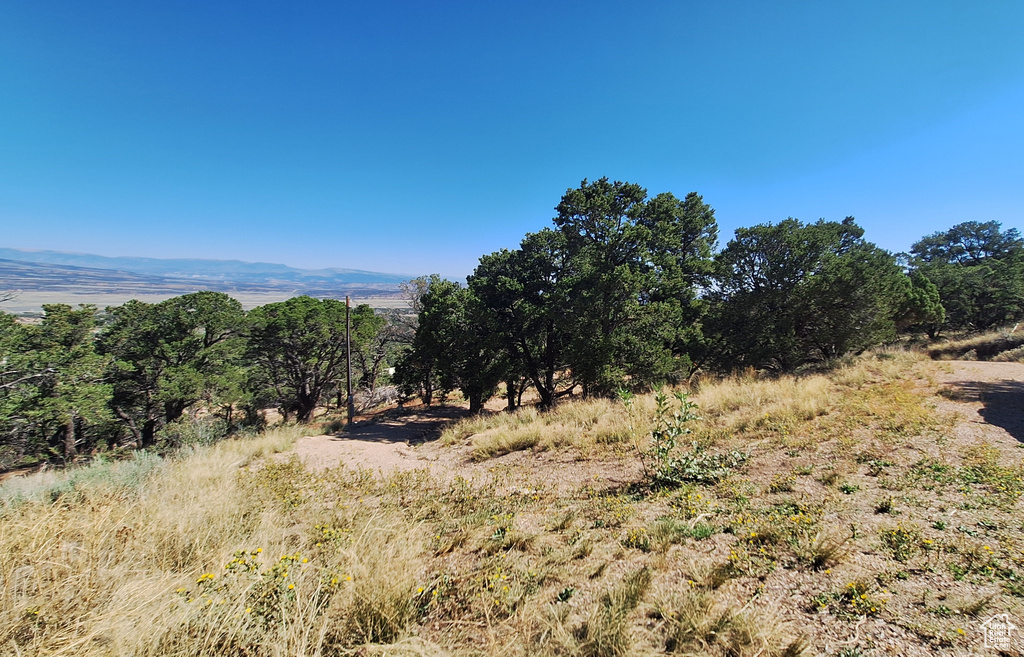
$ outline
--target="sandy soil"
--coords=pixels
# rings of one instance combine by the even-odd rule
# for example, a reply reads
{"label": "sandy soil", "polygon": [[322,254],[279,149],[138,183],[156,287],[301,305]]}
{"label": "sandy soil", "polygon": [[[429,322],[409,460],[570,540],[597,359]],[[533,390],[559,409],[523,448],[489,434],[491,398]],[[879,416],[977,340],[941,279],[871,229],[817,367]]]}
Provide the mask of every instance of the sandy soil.
{"label": "sandy soil", "polygon": [[454,466],[452,453],[442,461],[440,451],[434,441],[439,435],[444,425],[466,415],[466,411],[458,407],[442,407],[426,408],[420,407],[411,413],[394,417],[371,418],[356,422],[351,428],[337,434],[303,437],[296,442],[295,451],[310,469],[319,470],[344,465],[350,468],[361,468],[385,472],[423,468],[434,470],[447,470]]}
{"label": "sandy soil", "polygon": [[[640,479],[640,464],[634,459],[624,459],[613,456],[584,456],[568,450],[514,452],[480,462],[473,460],[469,443],[443,446],[437,441],[445,425],[467,415],[467,408],[456,406],[426,408],[419,406],[407,410],[405,415],[357,421],[351,429],[336,434],[304,437],[296,441],[295,452],[313,471],[340,466],[363,468],[386,474],[398,470],[425,469],[443,477],[487,478],[500,470],[510,482],[529,480],[532,486],[558,490],[574,490],[585,484],[600,489],[627,485]],[[486,406],[487,412],[502,412],[504,401],[493,400]]]}

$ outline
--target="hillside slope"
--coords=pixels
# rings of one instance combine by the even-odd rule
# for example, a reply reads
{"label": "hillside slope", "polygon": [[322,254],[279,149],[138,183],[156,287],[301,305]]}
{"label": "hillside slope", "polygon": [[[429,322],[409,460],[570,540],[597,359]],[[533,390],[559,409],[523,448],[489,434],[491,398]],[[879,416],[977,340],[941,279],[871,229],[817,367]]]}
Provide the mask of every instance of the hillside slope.
{"label": "hillside slope", "polygon": [[[166,461],[140,455],[131,461],[8,481],[0,490],[0,647],[4,654],[589,655],[700,654],[723,655],[859,655],[983,653],[983,622],[1003,612],[1021,626],[1024,570],[1024,483],[1018,403],[1024,387],[1024,364],[935,363],[911,354],[883,351],[831,373],[798,379],[705,381],[694,396],[702,419],[685,422],[676,458],[690,457],[681,486],[652,487],[650,474],[665,464],[651,453],[641,462],[650,430],[673,425],[671,407],[659,422],[651,397],[638,398],[631,409],[603,400],[570,402],[549,413],[498,414],[456,421],[441,434],[402,430],[402,415],[317,441],[340,449],[334,464],[306,451],[311,439],[291,429],[198,449]],[[736,450],[746,458],[725,462],[708,457]],[[389,452],[387,465],[356,457]],[[410,417],[428,429],[430,412]],[[297,438],[302,457],[289,453]]]}

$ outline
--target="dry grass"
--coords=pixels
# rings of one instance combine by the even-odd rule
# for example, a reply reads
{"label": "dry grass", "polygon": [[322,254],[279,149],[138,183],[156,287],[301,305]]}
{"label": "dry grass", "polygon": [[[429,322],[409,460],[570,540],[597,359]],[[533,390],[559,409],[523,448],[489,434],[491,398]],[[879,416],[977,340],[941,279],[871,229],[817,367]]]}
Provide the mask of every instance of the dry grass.
{"label": "dry grass", "polygon": [[661,592],[655,605],[656,615],[664,622],[665,648],[669,654],[706,655],[796,657],[806,652],[805,641],[793,632],[792,627],[767,610],[751,605],[737,605],[705,583],[712,578],[712,573],[706,572],[687,581],[685,585]]}
{"label": "dry grass", "polygon": [[[142,455],[133,460],[10,480],[0,487],[0,655],[524,655],[775,655],[869,651],[912,654],[979,650],[974,614],[1021,613],[1024,546],[1021,537],[1022,466],[1016,450],[992,443],[952,444],[932,403],[931,362],[914,353],[882,352],[854,360],[833,372],[801,378],[704,380],[695,395],[701,416],[693,437],[719,450],[744,448],[751,458],[720,482],[658,489],[638,481],[603,489],[583,472],[574,481],[545,486],[534,467],[466,462],[447,476],[414,471],[383,475],[340,468],[314,473],[282,455],[302,429],[279,429],[258,438],[220,443],[164,460]],[[648,431],[654,401],[644,396],[629,411],[620,403],[599,400],[571,401],[544,415],[533,410],[468,419],[449,428],[447,448],[477,459],[521,444],[531,449],[573,449],[583,471],[589,452],[600,452],[602,466],[633,464],[632,440]]]}
{"label": "dry grass", "polygon": [[[916,389],[930,378],[926,357],[918,353],[899,350],[883,350],[850,362],[828,374],[760,378],[754,374],[701,380],[694,396],[702,422],[695,428],[695,438],[707,445],[737,441],[774,440],[784,447],[804,447],[819,440],[822,432],[833,434],[850,430],[850,424],[870,425],[895,435],[915,435],[935,422],[934,413]],[[569,400],[546,412],[528,406],[513,413],[495,413],[466,418],[446,428],[440,440],[451,446],[468,439],[475,459],[482,460],[521,450],[546,450],[569,446],[588,456],[604,445],[637,445],[643,450],[654,419],[654,395],[636,396],[631,413],[618,401],[603,399]]]}
{"label": "dry grass", "polygon": [[[441,440],[449,445],[471,437],[474,458],[483,459],[525,449],[542,450],[570,446],[586,452],[599,445],[628,441],[632,436],[630,418],[620,403],[606,399],[572,400],[559,404],[554,411],[543,412],[534,407],[525,407],[514,413],[498,413],[463,419],[444,431]],[[635,427],[642,431],[645,427]]]}
{"label": "dry grass", "polygon": [[398,637],[410,619],[420,541],[411,526],[378,516],[352,518],[350,525],[327,534],[296,526],[290,495],[306,482],[300,465],[256,460],[289,448],[301,429],[274,430],[255,439],[230,441],[149,466],[148,476],[124,477],[125,472],[141,469],[136,461],[94,465],[82,470],[10,481],[2,489],[3,506],[0,533],[0,653],[183,655],[243,653],[272,637],[279,649],[292,654],[315,654],[331,644],[390,641]]}
{"label": "dry grass", "polygon": [[703,382],[696,397],[701,415],[714,426],[730,433],[741,433],[771,426],[792,426],[809,421],[828,412],[834,394],[832,382],[825,376],[817,375],[804,378],[788,377],[761,380],[751,377],[744,378],[734,377],[712,382]]}
{"label": "dry grass", "polygon": [[938,360],[968,360],[1020,362],[1024,355],[1024,331],[1015,326],[989,332],[950,339],[929,347],[926,353],[932,358]]}

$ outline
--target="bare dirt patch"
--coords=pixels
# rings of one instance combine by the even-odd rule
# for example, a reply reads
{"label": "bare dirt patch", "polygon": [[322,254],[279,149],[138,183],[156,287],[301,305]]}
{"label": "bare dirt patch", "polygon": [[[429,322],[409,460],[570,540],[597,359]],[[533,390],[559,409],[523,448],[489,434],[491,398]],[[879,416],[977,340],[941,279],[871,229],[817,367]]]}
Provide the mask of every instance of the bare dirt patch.
{"label": "bare dirt patch", "polygon": [[407,414],[387,414],[358,421],[338,434],[303,437],[296,442],[295,451],[310,469],[321,470],[342,465],[353,469],[361,468],[388,473],[393,471],[423,468],[442,470],[447,468],[449,459],[445,459],[444,467],[436,468],[432,465],[440,460],[439,450],[431,444],[439,435],[444,425],[465,415],[465,410],[459,407],[440,406],[431,408],[420,407]]}
{"label": "bare dirt patch", "polygon": [[944,386],[940,392],[948,401],[940,404],[940,408],[957,412],[963,416],[965,421],[956,427],[958,437],[997,441],[1009,437],[1024,444],[1024,363],[968,361],[952,361],[944,364],[945,371],[939,376],[939,380]]}
{"label": "bare dirt patch", "polygon": [[[516,451],[497,457],[481,460],[474,458],[474,450],[470,440],[444,446],[437,440],[445,426],[469,415],[465,404],[428,407],[412,407],[403,412],[392,409],[380,415],[359,420],[351,427],[335,434],[302,437],[296,443],[295,452],[311,470],[324,470],[340,466],[352,469],[366,469],[386,475],[397,471],[423,469],[446,479],[456,476],[488,478],[499,472],[516,487],[528,482],[530,486],[566,491],[588,486],[600,489],[627,486],[641,479],[641,464],[626,448],[613,451],[603,450],[601,454],[584,454],[574,449],[532,449]],[[484,412],[499,413],[505,402],[492,400]]]}

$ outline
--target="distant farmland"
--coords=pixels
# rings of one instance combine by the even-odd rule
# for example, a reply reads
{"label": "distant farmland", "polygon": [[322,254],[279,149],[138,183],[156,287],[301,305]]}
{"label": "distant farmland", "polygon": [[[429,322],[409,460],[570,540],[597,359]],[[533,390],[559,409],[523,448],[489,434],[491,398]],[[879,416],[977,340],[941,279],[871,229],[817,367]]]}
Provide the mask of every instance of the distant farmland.
{"label": "distant farmland", "polygon": [[[131,299],[154,302],[201,290],[209,290],[227,293],[249,308],[301,295],[323,298],[342,298],[349,296],[375,307],[398,308],[407,305],[398,295],[401,276],[349,270],[300,270],[278,265],[265,265],[212,261],[177,261],[172,275],[153,274],[157,261],[138,259],[137,271],[71,264],[76,261],[105,265],[132,266],[130,259],[106,259],[68,254],[61,263],[22,260],[0,259],[0,291],[15,291],[17,296],[0,306],[2,311],[28,316],[40,313],[42,305],[51,303],[92,304],[101,307],[119,305]],[[14,252],[6,249],[4,255],[12,253],[24,254],[28,258],[50,256],[49,252]]]}

